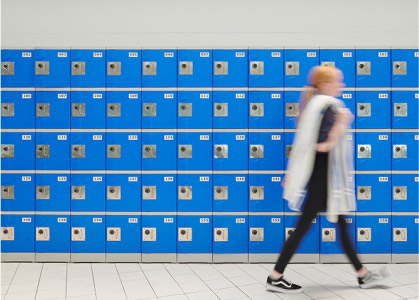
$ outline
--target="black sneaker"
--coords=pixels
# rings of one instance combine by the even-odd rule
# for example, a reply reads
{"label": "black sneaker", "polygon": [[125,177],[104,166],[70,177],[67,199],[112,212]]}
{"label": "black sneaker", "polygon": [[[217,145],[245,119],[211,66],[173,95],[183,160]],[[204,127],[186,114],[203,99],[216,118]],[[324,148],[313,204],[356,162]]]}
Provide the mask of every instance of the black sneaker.
{"label": "black sneaker", "polygon": [[358,277],[358,281],[360,288],[371,288],[379,286],[382,286],[384,281],[391,276],[391,275],[390,271],[388,267],[384,267],[374,271],[369,271],[369,273],[363,278]]}
{"label": "black sneaker", "polygon": [[268,276],[266,285],[266,289],[269,291],[292,294],[293,293],[301,293],[303,290],[301,286],[294,284],[290,281],[286,279],[282,276],[278,279],[274,280],[269,276]]}

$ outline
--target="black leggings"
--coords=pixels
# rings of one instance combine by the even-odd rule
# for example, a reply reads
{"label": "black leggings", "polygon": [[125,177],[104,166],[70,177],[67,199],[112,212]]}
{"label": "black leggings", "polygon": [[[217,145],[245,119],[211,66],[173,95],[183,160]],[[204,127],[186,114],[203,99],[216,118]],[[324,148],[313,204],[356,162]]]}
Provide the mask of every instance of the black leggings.
{"label": "black leggings", "polygon": [[[311,224],[311,222],[316,216],[319,211],[327,209],[327,187],[328,153],[317,153],[312,175],[308,187],[308,195],[304,205],[303,212],[294,231],[283,245],[282,250],[274,269],[279,273],[283,273],[287,264],[298,247],[303,237],[308,230]],[[356,271],[361,269],[362,265],[358,258],[347,231],[347,225],[343,216],[339,214],[338,222],[341,233],[341,242],[345,251]]]}

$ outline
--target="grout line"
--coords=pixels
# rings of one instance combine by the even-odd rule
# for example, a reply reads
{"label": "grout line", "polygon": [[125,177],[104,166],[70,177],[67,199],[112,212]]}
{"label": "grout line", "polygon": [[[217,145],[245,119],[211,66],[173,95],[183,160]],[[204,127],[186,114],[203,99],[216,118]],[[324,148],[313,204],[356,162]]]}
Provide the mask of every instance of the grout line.
{"label": "grout line", "polygon": [[[209,287],[205,281],[206,280],[201,280],[203,279],[199,276],[198,272],[197,274],[193,268],[190,268],[195,275],[204,283],[215,296],[219,299],[221,299],[214,291],[213,289]],[[219,271],[215,269],[212,265],[213,264],[207,264],[210,266],[218,272]]]}
{"label": "grout line", "polygon": [[13,281],[14,278],[16,274],[19,267],[20,267],[20,263],[18,263],[17,267],[16,267],[11,280],[9,285],[8,286],[8,287],[5,294],[4,295],[6,296],[11,285],[12,285]]}
{"label": "grout line", "polygon": [[146,279],[154,294],[157,299],[158,297],[154,289],[149,280],[145,271],[145,270],[142,269],[140,264],[139,262],[139,266],[145,277],[145,279]]}
{"label": "grout line", "polygon": [[67,299],[67,295],[68,281],[68,267],[69,263],[67,261],[66,266],[66,277],[65,292],[65,299]]}
{"label": "grout line", "polygon": [[43,269],[44,267],[44,263],[42,263],[41,271],[39,277],[37,287],[35,292],[35,296],[34,298],[35,300],[38,292],[38,290],[39,286],[41,278],[42,278]]}
{"label": "grout line", "polygon": [[90,264],[90,268],[93,281],[93,284],[95,293],[95,297],[97,300],[97,294],[96,290],[95,279],[93,270],[92,263],[88,263]]}
{"label": "grout line", "polygon": [[129,299],[128,298],[126,294],[125,288],[122,282],[122,280],[119,273],[118,269],[115,263],[114,262],[114,266],[118,275],[120,282],[121,285],[124,292],[125,298],[125,299]]}

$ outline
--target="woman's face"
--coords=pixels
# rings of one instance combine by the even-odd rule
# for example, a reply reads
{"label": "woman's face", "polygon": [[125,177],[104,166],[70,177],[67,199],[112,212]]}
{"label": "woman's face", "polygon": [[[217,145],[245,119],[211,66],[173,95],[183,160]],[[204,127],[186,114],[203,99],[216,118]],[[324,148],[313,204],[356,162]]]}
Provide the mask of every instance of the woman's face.
{"label": "woman's face", "polygon": [[340,70],[336,70],[336,75],[333,80],[329,82],[325,82],[320,85],[319,88],[320,93],[331,96],[336,97],[338,97],[342,95],[342,89],[346,86],[343,81],[343,74]]}

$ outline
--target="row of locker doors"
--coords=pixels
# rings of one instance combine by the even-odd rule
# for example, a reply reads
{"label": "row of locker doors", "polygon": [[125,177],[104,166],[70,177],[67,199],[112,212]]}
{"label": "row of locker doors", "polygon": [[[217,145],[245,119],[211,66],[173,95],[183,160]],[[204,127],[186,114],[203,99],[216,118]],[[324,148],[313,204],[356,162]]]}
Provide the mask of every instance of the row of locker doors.
{"label": "row of locker doors", "polygon": [[[54,128],[99,129],[103,128],[114,129],[158,128],[162,129],[175,128],[207,128],[256,128],[282,128],[291,129],[295,128],[295,119],[300,115],[299,101],[302,91],[178,91],[148,91],[142,92],[124,91],[2,91],[2,128],[39,128],[50,129]],[[344,91],[341,98],[356,117],[351,128],[370,129],[380,129],[385,128],[408,129],[418,128],[418,105],[419,93],[414,91]]]}
{"label": "row of locker doors", "polygon": [[271,50],[255,49],[175,50],[124,50],[84,49],[60,50],[56,49],[14,50],[2,49],[2,87],[142,87],[278,87],[301,87],[305,85],[308,72],[314,66],[322,64],[339,67],[343,71],[346,85],[350,87],[418,87],[418,63],[419,53],[418,49],[320,49],[281,49]]}
{"label": "row of locker doors", "polygon": [[[172,131],[128,132],[92,132],[87,131],[76,132],[2,132],[1,158],[2,170],[142,170],[284,170],[291,152],[294,136],[294,132],[270,131],[261,132],[235,131],[180,132]],[[357,133],[350,133],[345,137],[355,144],[354,158],[356,170],[417,170],[419,134],[416,130],[401,132],[386,130],[357,130]]]}
{"label": "row of locker doors", "polygon": [[[59,259],[71,254],[86,255],[85,259],[94,259],[105,260],[105,254],[120,254],[119,260],[129,259],[139,260],[141,252],[144,258],[147,254],[154,254],[156,259],[176,261],[176,254],[195,255],[188,259],[212,261],[212,254],[222,254],[227,261],[230,253],[230,259],[247,261],[249,254],[271,254],[270,261],[280,251],[283,241],[293,233],[298,217],[297,215],[261,215],[257,216],[237,215],[142,215],[35,215],[8,215],[2,214],[2,254],[13,253],[41,254],[48,261],[48,254],[64,254]],[[418,254],[418,215],[392,215],[380,214],[349,216],[345,218],[351,239],[360,254],[372,254],[385,261],[390,254]],[[313,221],[308,233],[297,250],[296,254],[338,254],[343,252],[340,243],[340,231],[335,224],[328,222],[325,216],[317,216]],[[49,259],[58,259],[52,255]]]}
{"label": "row of locker doors", "polygon": [[[1,199],[2,211],[36,211],[41,212],[62,211],[82,212],[93,211],[122,212],[157,212],[161,211],[180,212],[233,212],[237,211],[264,212],[276,212],[289,211],[287,202],[282,199],[282,174],[127,174],[2,174]],[[419,174],[379,174],[357,174],[353,177],[358,212],[418,212]]]}

